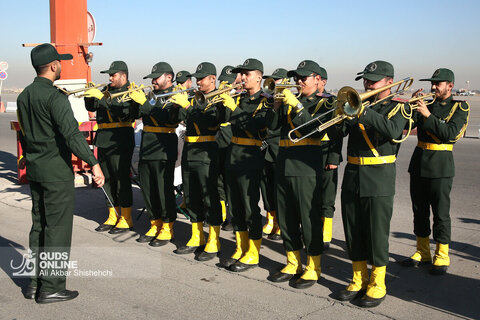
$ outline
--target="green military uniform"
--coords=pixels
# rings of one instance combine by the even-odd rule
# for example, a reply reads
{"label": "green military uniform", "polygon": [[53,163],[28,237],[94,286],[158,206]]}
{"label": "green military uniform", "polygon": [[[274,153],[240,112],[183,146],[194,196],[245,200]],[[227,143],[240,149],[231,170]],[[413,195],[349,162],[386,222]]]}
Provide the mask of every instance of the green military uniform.
{"label": "green military uniform", "polygon": [[[52,81],[39,75],[17,98],[18,118],[21,128],[21,141],[26,159],[27,177],[30,184],[32,196],[32,226],[29,238],[29,246],[34,257],[38,259],[40,252],[51,253],[59,252],[68,256],[70,251],[74,204],[74,176],[71,162],[72,152],[92,166],[98,163],[78,127],[67,97],[54,87]],[[51,293],[65,290],[66,276],[48,275],[55,271],[66,272],[66,269],[43,269],[37,262],[36,267],[37,276],[32,277],[30,287],[35,288],[40,288],[40,292]],[[56,60],[72,60],[71,54],[59,55],[53,46],[49,44],[44,44],[34,48],[31,54],[33,67],[45,65]],[[68,261],[67,257],[58,262]],[[41,272],[45,272],[42,276],[38,276]]]}
{"label": "green military uniform", "polygon": [[[130,171],[131,161],[135,144],[133,124],[138,113],[139,105],[133,101],[121,101],[121,97],[117,97],[108,102],[106,98],[99,99],[93,98],[85,98],[85,103],[87,111],[96,112],[96,118],[98,129],[95,138],[95,145],[97,146],[99,163],[105,176],[105,184],[104,189],[115,207],[121,207],[123,211],[131,210],[133,200],[133,196],[130,175]],[[121,61],[115,61],[111,65],[109,70],[101,71],[101,73],[113,74],[119,71],[128,71],[125,63]],[[102,89],[103,93],[107,91],[111,94],[127,91],[131,85],[128,80],[125,85],[120,88],[114,88],[107,86]],[[112,207],[107,198],[106,203],[107,207]],[[106,231],[104,229],[96,231]]]}
{"label": "green military uniform", "polygon": [[[425,119],[419,112],[414,112],[417,131],[418,144],[413,153],[409,167],[410,178],[410,192],[414,217],[414,232],[417,237],[417,249],[420,254],[421,261],[429,262],[431,259],[429,246],[430,224],[430,207],[433,214],[433,238],[437,243],[445,246],[444,254],[448,254],[448,245],[451,241],[450,202],[450,193],[455,172],[453,152],[453,145],[464,133],[468,124],[469,106],[467,102],[454,100],[451,94],[447,99],[434,101],[428,108],[432,115]],[[438,82],[443,81],[454,82],[453,72],[447,69],[438,69],[431,78],[420,80]],[[444,264],[434,260],[434,266],[443,267],[441,273],[445,273],[446,268],[449,264],[448,256],[444,256]],[[421,245],[422,239],[425,244],[426,250],[422,251]],[[437,247],[436,257],[438,261],[438,248]]]}
{"label": "green military uniform", "polygon": [[[342,214],[345,235],[348,254],[353,263],[354,276],[353,281],[346,290],[348,298],[363,290],[367,290],[361,302],[361,306],[366,307],[378,305],[384,298],[386,294],[386,288],[384,283],[386,270],[389,258],[389,245],[390,221],[392,216],[396,174],[395,161],[400,145],[391,140],[400,138],[408,119],[403,115],[409,112],[409,107],[402,102],[390,98],[365,109],[356,119],[344,121],[344,133],[349,135],[347,150],[348,162],[345,169],[341,192]],[[370,81],[377,82],[388,77],[393,78],[393,65],[383,61],[375,61],[367,66],[355,80],[363,78]],[[372,273],[368,283],[367,259],[372,265]]]}
{"label": "green military uniform", "polygon": [[[140,114],[143,123],[143,127],[139,161],[139,176],[141,189],[146,208],[152,225],[151,229],[136,241],[141,242],[147,242],[151,240],[150,245],[155,246],[163,245],[172,239],[171,227],[177,216],[176,211],[174,188],[174,173],[178,150],[178,138],[175,131],[179,121],[171,116],[173,107],[173,103],[165,103],[159,99],[153,99],[144,103],[140,108]],[[164,62],[158,62],[152,69],[152,73],[144,77],[155,79],[166,73],[173,73],[170,65]],[[175,87],[171,86],[163,90],[153,91],[153,95],[160,95],[172,92]]]}

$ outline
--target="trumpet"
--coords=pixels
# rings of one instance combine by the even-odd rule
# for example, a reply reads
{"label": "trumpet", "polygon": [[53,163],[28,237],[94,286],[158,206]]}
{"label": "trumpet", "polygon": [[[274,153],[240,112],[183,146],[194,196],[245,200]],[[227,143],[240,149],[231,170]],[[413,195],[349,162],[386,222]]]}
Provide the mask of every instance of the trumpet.
{"label": "trumpet", "polygon": [[300,97],[301,93],[302,93],[301,86],[299,85],[290,84],[288,80],[284,80],[279,84],[275,83],[275,79],[271,78],[269,78],[264,81],[262,88],[262,91],[267,94],[271,95],[276,99],[281,99],[285,96],[281,92],[285,89],[291,89],[289,90],[296,88],[298,92],[297,97],[297,98]]}
{"label": "trumpet", "polygon": [[[413,82],[413,78],[409,77],[377,89],[365,92],[360,94],[354,89],[348,86],[342,87],[339,91],[335,102],[336,106],[330,110],[295,128],[289,131],[288,136],[293,143],[300,141],[312,135],[317,132],[320,132],[342,121],[347,118],[351,119],[359,114],[364,108],[373,106],[387,99],[400,94],[409,89]],[[313,124],[317,122],[320,123],[312,131],[298,138],[293,138],[292,134],[300,129]],[[390,94],[378,100],[376,99],[372,102],[366,100],[371,97],[375,96],[384,91],[385,91],[395,87]],[[328,121],[324,122],[333,111],[337,114]]]}
{"label": "trumpet", "polygon": [[429,105],[433,103],[435,101],[436,97],[434,93],[430,93],[430,94],[423,95],[416,97],[412,98],[407,102],[410,104],[410,108],[413,110],[418,108],[419,104],[419,103],[417,102],[422,101],[426,104],[424,105]]}
{"label": "trumpet", "polygon": [[[156,94],[152,92],[154,91],[150,91],[147,97],[151,104],[155,104],[155,101],[159,101],[160,103],[165,104],[171,102],[170,98],[174,95],[181,93],[193,91],[199,89],[196,87],[192,87],[192,88],[174,91],[166,93],[160,94]],[[189,99],[195,97],[193,96],[188,96]]]}
{"label": "trumpet", "polygon": [[[59,89],[67,95],[67,96],[70,95],[86,91],[90,89],[95,88],[105,87],[107,85],[105,84],[98,84],[96,85],[92,82],[88,82],[84,88],[82,88],[71,90],[67,90],[64,88],[57,86],[58,90]],[[84,97],[85,95],[86,94],[82,94],[77,96],[75,97]]]}
{"label": "trumpet", "polygon": [[111,103],[114,98],[118,98],[118,102],[122,103],[131,100],[129,94],[136,91],[148,89],[148,88],[153,89],[153,85],[147,86],[139,86],[135,85],[132,81],[130,88],[128,90],[112,94],[108,91],[108,90],[104,92],[104,96],[108,104],[112,104]]}
{"label": "trumpet", "polygon": [[194,97],[197,104],[203,107],[208,107],[214,104],[218,103],[222,101],[220,95],[224,93],[228,93],[232,98],[240,95],[243,91],[237,91],[242,87],[245,82],[242,82],[227,88],[215,90],[207,94],[202,93],[204,92],[198,91],[196,92]]}

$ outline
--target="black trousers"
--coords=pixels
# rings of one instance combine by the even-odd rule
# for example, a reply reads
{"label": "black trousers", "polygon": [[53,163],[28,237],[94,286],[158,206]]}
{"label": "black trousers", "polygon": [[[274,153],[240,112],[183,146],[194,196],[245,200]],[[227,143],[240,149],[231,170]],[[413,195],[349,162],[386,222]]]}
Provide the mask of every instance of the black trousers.
{"label": "black trousers", "polygon": [[341,197],[343,223],[347,247],[347,251],[352,261],[361,261],[368,260],[372,264],[376,266],[387,266],[389,258],[389,245],[390,223],[393,211],[393,196],[365,197],[359,197],[359,195],[350,191],[342,190]]}
{"label": "black trousers", "polygon": [[[53,182],[38,182],[30,181],[30,185],[32,200],[32,225],[29,237],[29,246],[33,256],[36,260],[36,276],[32,277],[31,282],[31,286],[40,287],[40,291],[52,293],[65,289],[66,281],[66,275],[61,275],[69,269],[65,267],[57,267],[62,264],[68,263],[71,244],[74,204],[74,180],[69,181]],[[56,263],[53,267],[49,262]]]}
{"label": "black trousers", "polygon": [[322,180],[321,207],[322,217],[333,218],[335,209],[335,202],[337,190],[338,178],[338,168],[331,170],[323,170]]}
{"label": "black trousers", "polygon": [[264,204],[264,209],[267,211],[276,211],[276,203],[275,196],[276,198],[275,192],[276,194],[275,187],[275,162],[264,161],[264,166],[262,171],[262,175],[260,183],[262,199]]}
{"label": "black trousers", "polygon": [[[127,149],[128,148],[113,150],[101,148],[98,148],[98,160],[105,177],[105,181],[104,188],[114,205],[126,208],[132,206],[133,198],[132,188],[130,174],[131,161],[133,153],[133,148]],[[112,206],[106,198],[106,203],[108,207]]]}
{"label": "black trousers", "polygon": [[414,232],[417,237],[427,237],[431,234],[430,221],[430,207],[433,214],[433,237],[435,241],[444,244],[449,244],[451,240],[451,221],[449,212],[450,208],[450,194],[453,182],[453,177],[445,178],[424,178],[410,175],[410,192],[414,217]]}
{"label": "black trousers", "polygon": [[141,189],[145,205],[151,220],[162,219],[163,222],[172,222],[176,220],[176,203],[174,189],[174,179],[175,161],[149,160],[140,160],[139,165],[139,176]]}

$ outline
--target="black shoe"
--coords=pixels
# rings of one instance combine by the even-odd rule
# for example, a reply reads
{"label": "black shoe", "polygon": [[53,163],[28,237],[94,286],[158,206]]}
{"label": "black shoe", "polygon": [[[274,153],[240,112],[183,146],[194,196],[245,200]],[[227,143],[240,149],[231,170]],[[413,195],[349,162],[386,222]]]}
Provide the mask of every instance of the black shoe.
{"label": "black shoe", "polygon": [[233,231],[233,224],[227,219],[222,223],[221,228],[222,230],[227,231]]}
{"label": "black shoe", "polygon": [[137,242],[142,243],[149,242],[155,239],[156,238],[152,236],[140,235],[139,238],[136,239]]}
{"label": "black shoe", "polygon": [[179,254],[189,254],[194,252],[200,247],[196,246],[184,246],[180,247],[175,250],[174,249],[174,253]]}
{"label": "black shoe", "polygon": [[279,272],[276,273],[269,277],[269,280],[273,282],[284,282],[288,281],[294,277],[295,276],[294,274],[290,274]]}
{"label": "black shoe", "polygon": [[151,241],[150,241],[149,245],[154,247],[158,247],[163,246],[167,244],[173,240],[173,238],[169,240],[165,240],[157,239],[156,238]]}
{"label": "black shoe", "polygon": [[36,301],[37,303],[42,304],[49,303],[66,301],[71,300],[75,298],[79,295],[78,291],[64,290],[62,290],[55,293],[51,293],[41,292],[40,293]]}
{"label": "black shoe", "polygon": [[340,301],[350,301],[357,298],[362,297],[365,295],[366,291],[364,288],[364,290],[354,291],[349,291],[345,289],[341,289],[335,296],[335,298]]}
{"label": "black shoe", "polygon": [[381,298],[372,298],[366,295],[364,295],[360,300],[359,304],[361,307],[368,308],[375,307],[381,304],[382,301],[385,300],[385,296]]}
{"label": "black shoe", "polygon": [[238,260],[237,259],[229,258],[223,262],[221,266],[226,269],[229,269],[231,265],[235,264]]}
{"label": "black shoe", "polygon": [[281,240],[281,238],[282,240],[281,235],[277,234],[270,234],[269,236],[268,234],[268,239],[278,241],[276,240]]}
{"label": "black shoe", "polygon": [[330,247],[330,242],[324,242],[323,251],[327,251]]}
{"label": "black shoe", "polygon": [[255,267],[259,265],[257,264],[245,264],[239,261],[237,261],[229,267],[229,270],[235,272],[243,272]]}
{"label": "black shoe", "polygon": [[23,293],[25,299],[34,299],[37,291],[37,287],[28,286]]}
{"label": "black shoe", "polygon": [[447,273],[448,267],[449,266],[437,266],[433,265],[429,273],[433,275],[443,275]]}
{"label": "black shoe", "polygon": [[99,232],[110,231],[113,227],[114,229],[114,225],[100,224],[102,225],[99,225],[96,229],[95,227],[95,231]]}
{"label": "black shoe", "polygon": [[300,278],[293,283],[293,287],[299,289],[305,289],[310,287],[314,285],[317,281],[318,280],[307,280]]}
{"label": "black shoe", "polygon": [[429,264],[432,262],[430,261],[424,261],[426,262],[418,261],[410,258],[410,257],[403,260],[402,260],[400,264],[404,267],[417,267],[423,265]]}
{"label": "black shoe", "polygon": [[218,254],[218,252],[211,253],[203,251],[195,258],[195,259],[199,261],[208,261],[214,259]]}
{"label": "black shoe", "polygon": [[119,228],[115,227],[113,228],[107,233],[112,234],[119,234],[124,233],[128,231],[132,230],[132,228]]}

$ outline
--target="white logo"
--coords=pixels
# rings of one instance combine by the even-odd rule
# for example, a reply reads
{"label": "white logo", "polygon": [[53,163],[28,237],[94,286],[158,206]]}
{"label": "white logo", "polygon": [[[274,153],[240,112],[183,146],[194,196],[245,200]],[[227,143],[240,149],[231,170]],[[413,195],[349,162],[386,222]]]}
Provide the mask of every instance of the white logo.
{"label": "white logo", "polygon": [[433,77],[437,77],[440,73],[440,69],[439,71],[438,69],[434,72]]}
{"label": "white logo", "polygon": [[201,71],[203,67],[203,64],[201,64],[197,67],[197,71]]}
{"label": "white logo", "polygon": [[227,68],[226,70],[226,74],[230,74],[228,75],[232,74],[232,69],[231,68]]}
{"label": "white logo", "polygon": [[245,59],[244,66],[247,66],[250,62],[248,58],[246,61]]}
{"label": "white logo", "polygon": [[25,277],[29,277],[34,276],[36,275],[36,271],[35,256],[34,258],[35,252],[34,254],[30,248],[27,253],[23,255],[23,260],[21,263],[18,267],[14,267],[13,264],[13,259],[11,260],[10,265],[12,269],[17,271],[12,273],[12,276]]}
{"label": "white logo", "polygon": [[279,71],[279,69],[275,69],[277,70],[274,70],[273,74],[277,74]]}
{"label": "white logo", "polygon": [[110,69],[113,69],[115,64],[116,63],[112,63],[110,66]]}
{"label": "white logo", "polygon": [[306,61],[303,61],[299,64],[298,69],[305,67],[306,63]]}
{"label": "white logo", "polygon": [[178,72],[177,74],[177,78],[181,77],[182,76],[182,72]]}
{"label": "white logo", "polygon": [[371,72],[375,71],[377,67],[378,66],[374,63],[370,63],[365,69],[366,71]]}
{"label": "white logo", "polygon": [[152,73],[154,73],[157,69],[157,65],[154,65],[153,69],[152,67]]}

